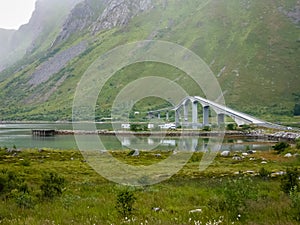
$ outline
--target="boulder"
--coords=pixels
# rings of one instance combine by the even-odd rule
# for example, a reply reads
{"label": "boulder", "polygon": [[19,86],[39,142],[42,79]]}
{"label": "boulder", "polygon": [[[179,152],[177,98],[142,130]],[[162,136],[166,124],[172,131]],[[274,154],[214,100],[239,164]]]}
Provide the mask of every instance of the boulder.
{"label": "boulder", "polygon": [[229,157],[230,155],[230,151],[223,151],[221,154],[222,157]]}
{"label": "boulder", "polygon": [[291,158],[292,156],[292,154],[290,153],[288,153],[283,156],[286,158]]}
{"label": "boulder", "polygon": [[241,161],[242,159],[242,157],[235,155],[232,159],[237,161]]}
{"label": "boulder", "polygon": [[133,152],[132,156],[139,156],[140,154],[139,150],[137,149],[135,149],[134,154]]}
{"label": "boulder", "polygon": [[202,213],[202,209],[193,209],[195,210],[190,210],[189,213]]}

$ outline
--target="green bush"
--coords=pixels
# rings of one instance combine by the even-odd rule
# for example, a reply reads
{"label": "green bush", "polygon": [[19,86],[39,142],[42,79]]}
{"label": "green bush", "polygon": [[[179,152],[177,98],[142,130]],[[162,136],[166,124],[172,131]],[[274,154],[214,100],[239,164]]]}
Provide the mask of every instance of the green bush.
{"label": "green bush", "polygon": [[34,198],[27,192],[23,193],[25,192],[17,192],[16,194],[15,192],[14,199],[15,201],[18,206],[18,207],[23,208],[33,208],[35,205]]}
{"label": "green bush", "polygon": [[7,195],[13,190],[18,188],[21,182],[20,178],[18,178],[16,174],[14,172],[6,170],[2,170],[0,174],[0,195]]}
{"label": "green bush", "polygon": [[224,183],[224,184],[221,191],[223,195],[223,200],[219,202],[219,208],[225,211],[227,211],[229,217],[232,221],[236,221],[238,219],[242,219],[238,216],[240,215],[245,219],[247,206],[246,207],[247,200],[252,199],[256,199],[257,197],[257,190],[254,185],[253,181],[251,179],[241,178],[239,179],[230,179]]}
{"label": "green bush", "polygon": [[26,159],[25,159],[19,163],[21,164],[21,165],[26,167],[30,166],[30,160]]}
{"label": "green bush", "polygon": [[300,138],[296,139],[296,148],[299,149],[300,149]]}
{"label": "green bush", "polygon": [[294,111],[294,116],[299,116],[300,114],[300,103],[296,103],[298,104],[295,104]]}
{"label": "green bush", "polygon": [[263,167],[259,170],[259,176],[264,179],[267,179],[270,175],[272,173]]}
{"label": "green bush", "polygon": [[130,126],[130,130],[134,132],[143,131],[147,131],[149,130],[147,126],[148,125],[142,124],[131,124]]}
{"label": "green bush", "polygon": [[136,198],[134,195],[133,191],[127,190],[123,190],[119,192],[117,196],[116,208],[119,214],[124,218],[131,216],[134,210],[133,206],[136,200]]}
{"label": "green bush", "polygon": [[286,142],[280,142],[274,145],[276,146],[273,146],[273,149],[279,154],[283,152],[285,152],[283,151],[289,147],[291,146]]}
{"label": "green bush", "polygon": [[291,204],[291,209],[292,207],[291,212],[293,217],[296,221],[300,221],[300,194],[299,189],[295,188],[293,188],[290,192],[290,198],[292,203]]}
{"label": "green bush", "polygon": [[61,196],[62,194],[65,183],[65,179],[57,174],[58,173],[51,172],[49,173],[44,175],[43,179],[42,177],[42,182],[43,182],[40,188],[42,192],[42,197],[51,199],[57,196]]}
{"label": "green bush", "polygon": [[211,131],[211,127],[209,126],[205,126],[203,129],[203,131]]}
{"label": "green bush", "polygon": [[228,124],[227,126],[227,130],[236,130],[236,124],[230,123],[232,124]]}
{"label": "green bush", "polygon": [[299,172],[297,168],[289,168],[286,170],[286,174],[283,177],[281,181],[281,188],[283,191],[284,192],[288,194],[294,189],[299,190],[299,182],[298,178],[299,176]]}

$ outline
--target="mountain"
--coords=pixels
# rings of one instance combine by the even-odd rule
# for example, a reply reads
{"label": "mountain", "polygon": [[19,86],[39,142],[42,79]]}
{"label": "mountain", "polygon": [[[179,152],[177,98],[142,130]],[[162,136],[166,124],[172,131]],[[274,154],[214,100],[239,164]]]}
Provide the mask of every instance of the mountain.
{"label": "mountain", "polygon": [[[39,0],[29,23],[23,26],[17,31],[0,31],[0,40],[10,44],[0,47],[0,67],[7,68],[0,73],[0,120],[71,120],[73,99],[78,81],[93,61],[103,54],[117,46],[135,41],[148,39],[172,42],[190,49],[202,58],[210,67],[221,85],[227,105],[238,110],[268,119],[274,119],[293,115],[295,109],[300,102],[300,63],[300,0],[269,0],[265,1],[255,0],[185,0],[87,0],[79,1]],[[150,62],[131,65],[117,72],[106,84],[98,100],[97,119],[110,116],[111,104],[118,92],[130,82],[140,77],[153,75],[166,77],[173,80],[188,90],[190,95],[202,95],[201,90],[180,70],[164,64]],[[136,104],[135,109],[143,111],[166,106],[166,102],[156,98],[152,98]]]}
{"label": "mountain", "polygon": [[0,49],[0,71],[17,61],[34,53],[41,52],[50,47],[54,39],[59,31],[59,28],[64,21],[66,17],[70,11],[80,0],[66,0],[62,1],[56,0],[48,1],[50,0],[37,0],[34,11],[30,20],[28,24],[23,25],[17,30],[6,30],[2,29],[0,32],[1,43],[3,43]]}

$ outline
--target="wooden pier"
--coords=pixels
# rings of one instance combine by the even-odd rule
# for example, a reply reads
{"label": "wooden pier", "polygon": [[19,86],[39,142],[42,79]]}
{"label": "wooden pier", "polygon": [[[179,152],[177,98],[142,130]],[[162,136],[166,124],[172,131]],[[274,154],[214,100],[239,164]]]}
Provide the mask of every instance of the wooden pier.
{"label": "wooden pier", "polygon": [[32,130],[32,134],[33,136],[37,136],[46,137],[53,136],[57,133],[56,132],[55,130],[43,129],[44,130],[38,129],[38,130],[36,129],[34,130]]}

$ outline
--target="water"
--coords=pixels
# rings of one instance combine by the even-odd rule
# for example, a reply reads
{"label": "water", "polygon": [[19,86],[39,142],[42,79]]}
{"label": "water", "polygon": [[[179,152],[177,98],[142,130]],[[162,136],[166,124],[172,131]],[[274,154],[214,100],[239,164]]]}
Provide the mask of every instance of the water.
{"label": "water", "polygon": [[[46,124],[0,124],[0,147],[6,147],[11,148],[15,146],[18,148],[36,148],[69,149],[78,149],[75,139],[73,135],[58,135],[51,137],[42,137],[32,136],[31,131],[33,129],[45,129],[68,130],[72,130],[72,124],[68,123],[64,124],[52,123]],[[192,137],[184,138],[168,137],[162,138],[144,137],[134,138],[128,137],[102,136],[100,138],[106,149],[112,150],[135,149],[135,148],[150,149],[171,150],[181,146],[192,146],[193,150],[202,151],[207,150],[208,138],[200,138]],[[257,150],[270,150],[274,143],[242,138],[238,139],[224,139],[221,151],[222,150],[236,151]],[[107,129],[111,125],[103,124],[97,124],[97,129]]]}

